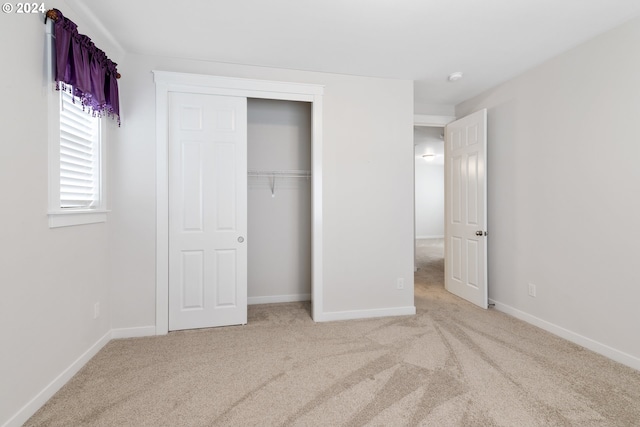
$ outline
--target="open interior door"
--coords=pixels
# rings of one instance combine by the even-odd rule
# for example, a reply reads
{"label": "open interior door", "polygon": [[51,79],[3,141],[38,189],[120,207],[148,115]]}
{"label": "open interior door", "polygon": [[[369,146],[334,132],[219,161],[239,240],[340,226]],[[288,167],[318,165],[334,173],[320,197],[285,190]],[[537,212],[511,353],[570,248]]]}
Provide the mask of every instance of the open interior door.
{"label": "open interior door", "polygon": [[487,131],[487,113],[485,109],[448,124],[445,130],[445,287],[448,291],[485,309],[488,307],[487,268],[487,218],[486,153]]}

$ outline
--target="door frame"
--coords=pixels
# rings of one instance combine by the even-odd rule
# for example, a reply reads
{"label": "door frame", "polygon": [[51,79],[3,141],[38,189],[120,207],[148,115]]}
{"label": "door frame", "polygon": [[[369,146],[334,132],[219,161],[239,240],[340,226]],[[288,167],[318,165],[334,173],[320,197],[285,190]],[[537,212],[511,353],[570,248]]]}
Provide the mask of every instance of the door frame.
{"label": "door frame", "polygon": [[169,243],[168,154],[169,92],[180,92],[306,102],[311,103],[312,119],[311,135],[312,199],[311,219],[312,257],[312,318],[316,321],[321,321],[323,310],[323,259],[322,180],[322,104],[324,89],[323,85],[294,83],[226,77],[152,70],[156,87],[156,273],[156,335],[164,335],[168,333],[169,321],[169,274]]}

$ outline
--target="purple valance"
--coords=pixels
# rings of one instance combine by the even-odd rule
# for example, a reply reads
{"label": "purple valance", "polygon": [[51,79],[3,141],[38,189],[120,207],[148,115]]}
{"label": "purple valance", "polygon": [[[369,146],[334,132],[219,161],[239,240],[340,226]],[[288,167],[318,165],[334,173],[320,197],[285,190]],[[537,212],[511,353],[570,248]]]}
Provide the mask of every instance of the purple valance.
{"label": "purple valance", "polygon": [[119,99],[117,79],[119,75],[117,71],[117,64],[111,61],[104,52],[96,47],[89,37],[78,33],[76,24],[64,17],[58,9],[52,9],[54,20],[56,61],[55,72],[56,90],[68,90],[67,85],[73,87],[74,98],[79,100],[92,114],[99,116],[106,115],[119,120],[120,115],[119,106]]}

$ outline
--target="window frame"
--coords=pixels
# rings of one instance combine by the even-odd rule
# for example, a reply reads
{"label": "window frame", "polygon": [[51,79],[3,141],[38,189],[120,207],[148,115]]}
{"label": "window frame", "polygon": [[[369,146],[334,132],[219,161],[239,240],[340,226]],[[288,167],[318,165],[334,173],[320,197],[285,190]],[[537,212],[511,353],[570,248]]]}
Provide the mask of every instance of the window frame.
{"label": "window frame", "polygon": [[107,222],[107,202],[106,173],[107,168],[105,144],[107,131],[103,118],[97,118],[100,122],[97,145],[99,159],[98,164],[98,189],[99,199],[97,204],[90,208],[62,208],[60,197],[60,114],[62,102],[61,97],[61,91],[56,90],[56,84],[53,80],[54,48],[52,23],[47,23],[48,44],[47,49],[48,68],[46,85],[50,88],[47,92],[49,117],[48,131],[48,210],[49,228],[63,227]]}

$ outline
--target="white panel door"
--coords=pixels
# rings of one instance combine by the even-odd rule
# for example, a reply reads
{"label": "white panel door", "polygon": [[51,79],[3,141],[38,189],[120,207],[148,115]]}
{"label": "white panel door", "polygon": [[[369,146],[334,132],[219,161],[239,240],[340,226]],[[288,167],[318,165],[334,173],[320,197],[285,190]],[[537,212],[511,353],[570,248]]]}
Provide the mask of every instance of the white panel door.
{"label": "white panel door", "polygon": [[243,324],[247,323],[247,244],[245,240],[247,227],[247,165],[246,98],[203,94],[170,93],[169,100],[169,330],[177,330]]}
{"label": "white panel door", "polygon": [[487,114],[486,110],[481,110],[447,125],[445,129],[445,245],[445,287],[448,291],[469,301],[483,308],[488,307],[487,271],[487,243],[486,170]]}

